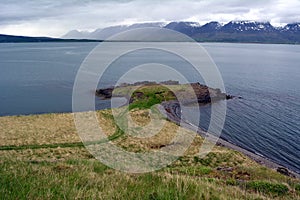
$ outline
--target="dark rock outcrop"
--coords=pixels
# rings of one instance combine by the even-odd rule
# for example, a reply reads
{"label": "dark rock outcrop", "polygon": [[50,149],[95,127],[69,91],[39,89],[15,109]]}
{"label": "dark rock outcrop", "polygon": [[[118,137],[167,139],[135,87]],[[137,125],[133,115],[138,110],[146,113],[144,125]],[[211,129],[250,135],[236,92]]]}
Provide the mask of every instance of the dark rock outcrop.
{"label": "dark rock outcrop", "polygon": [[295,177],[289,170],[283,167],[278,167],[276,171],[284,175],[292,177]]}
{"label": "dark rock outcrop", "polygon": [[114,89],[114,87],[109,87],[111,88],[100,89],[96,90],[95,94],[97,95],[95,96],[101,97],[103,99],[110,99],[112,97],[112,93]]}

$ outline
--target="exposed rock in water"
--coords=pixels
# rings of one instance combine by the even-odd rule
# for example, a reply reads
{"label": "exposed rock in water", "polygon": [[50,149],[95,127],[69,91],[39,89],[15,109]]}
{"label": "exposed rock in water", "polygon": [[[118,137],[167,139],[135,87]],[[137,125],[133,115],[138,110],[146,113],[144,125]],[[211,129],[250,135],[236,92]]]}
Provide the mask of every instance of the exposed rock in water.
{"label": "exposed rock in water", "polygon": [[201,83],[193,83],[189,85],[191,85],[194,91],[198,101],[198,103],[200,103],[204,104],[213,102],[221,100],[226,100],[234,98],[234,96],[230,95],[225,94],[227,93],[222,93],[220,89],[216,89],[210,88],[208,86],[200,84]]}
{"label": "exposed rock in water", "polygon": [[96,90],[95,94],[97,95],[95,96],[98,96],[104,99],[108,99],[112,98],[112,93],[114,89],[114,87],[109,87],[111,88],[100,89]]}
{"label": "exposed rock in water", "polygon": [[282,174],[287,176],[294,177],[293,174],[290,173],[289,170],[283,167],[279,167],[277,168],[277,172],[278,172]]}

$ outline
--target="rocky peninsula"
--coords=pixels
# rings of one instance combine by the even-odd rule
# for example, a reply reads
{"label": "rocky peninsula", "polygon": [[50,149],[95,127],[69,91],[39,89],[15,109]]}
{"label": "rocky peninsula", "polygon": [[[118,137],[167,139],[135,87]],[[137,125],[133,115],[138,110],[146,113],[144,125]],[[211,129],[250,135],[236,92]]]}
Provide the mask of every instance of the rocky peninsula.
{"label": "rocky peninsula", "polygon": [[[225,140],[221,137],[216,139],[210,134],[200,129],[182,118],[180,104],[186,105],[198,103],[199,105],[203,105],[216,102],[222,100],[227,100],[235,98],[241,98],[221,92],[221,90],[217,88],[211,88],[200,83],[182,84],[176,81],[169,80],[161,83],[145,81],[133,83],[133,84],[124,83],[118,86],[101,89],[96,90],[95,95],[103,99],[109,99],[113,97],[123,97],[127,99],[130,109],[135,108],[139,108],[143,109],[148,108],[156,104],[160,104],[159,108],[161,113],[163,113],[167,119],[190,130],[197,131],[197,133],[203,137],[206,137],[217,140],[217,145],[226,147],[242,153],[250,158],[266,167],[271,168],[284,175],[294,177],[300,177],[300,175],[256,153],[231,143]],[[196,98],[191,98],[191,94],[195,94]]]}

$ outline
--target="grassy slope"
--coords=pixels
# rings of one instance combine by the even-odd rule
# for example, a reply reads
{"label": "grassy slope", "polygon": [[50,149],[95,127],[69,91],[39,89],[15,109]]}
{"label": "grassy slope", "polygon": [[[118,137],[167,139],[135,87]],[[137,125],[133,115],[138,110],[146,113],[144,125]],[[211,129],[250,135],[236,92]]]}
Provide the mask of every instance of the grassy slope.
{"label": "grassy slope", "polygon": [[[155,172],[144,174],[126,174],[109,168],[94,159],[80,143],[80,139],[76,133],[72,114],[48,114],[44,115],[0,117],[0,199],[130,199],[300,199],[300,189],[299,180],[293,179],[261,166],[238,152],[216,146],[213,151],[201,160],[197,155],[198,150],[203,140],[197,135],[185,155],[168,167]],[[98,119],[107,135],[111,138],[113,143],[129,151],[139,152],[154,151],[165,145],[169,144],[175,133],[179,129],[186,134],[194,135],[191,131],[185,130],[166,120],[163,129],[156,135],[147,139],[134,138],[121,131],[114,122],[110,110],[97,111]],[[138,104],[131,112],[131,117],[137,124],[146,125],[149,121],[149,110],[138,109]],[[218,166],[231,169],[226,171],[217,170]]]}

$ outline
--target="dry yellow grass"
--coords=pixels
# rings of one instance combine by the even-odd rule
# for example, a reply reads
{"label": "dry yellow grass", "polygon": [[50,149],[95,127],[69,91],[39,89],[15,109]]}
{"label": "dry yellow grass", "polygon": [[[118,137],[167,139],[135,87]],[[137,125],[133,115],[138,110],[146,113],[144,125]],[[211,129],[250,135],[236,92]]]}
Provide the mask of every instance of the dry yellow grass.
{"label": "dry yellow grass", "polygon": [[[0,133],[0,146],[4,146],[15,145],[19,146],[24,145],[33,145],[52,144],[75,143],[81,141],[78,135],[77,135],[74,123],[73,114],[69,113],[70,114],[51,114],[24,116],[0,117],[1,130]],[[160,119],[163,125],[158,132],[151,137],[140,138],[133,135],[124,134],[112,141],[115,144],[129,151],[137,152],[138,151],[154,151],[164,147],[175,145],[176,149],[191,142],[184,154],[186,160],[190,160],[191,163],[195,156],[198,156],[199,150],[203,140],[200,136],[189,130],[182,128],[175,124],[164,119]],[[260,165],[240,153],[221,147],[215,146],[211,153],[215,157],[210,161],[212,165],[217,160],[224,158],[222,162],[218,163],[221,166],[234,166],[238,164],[240,166],[258,166]],[[97,116],[101,127],[108,136],[111,136],[115,134],[117,127],[111,115],[111,110],[105,110],[101,111],[97,111]],[[132,120],[140,126],[147,126],[147,131],[151,132],[156,129],[155,124],[153,126],[149,126],[151,120],[149,116],[149,110],[132,110],[130,113]],[[173,139],[180,134],[185,138],[180,138],[181,144],[174,144]],[[35,153],[43,150],[38,149],[36,150],[26,150],[32,152],[32,155],[39,154],[41,153]],[[68,148],[62,148],[54,151],[63,151]],[[6,154],[7,152],[0,151],[0,155]],[[15,155],[22,152],[23,151],[14,152]],[[84,151],[83,148],[77,148],[81,151]],[[64,153],[59,156],[63,157]],[[72,154],[71,152],[66,154]]]}
{"label": "dry yellow grass", "polygon": [[[166,168],[156,172],[137,175],[123,173],[110,169],[99,162],[83,147],[73,147],[63,146],[53,148],[38,146],[44,144],[54,144],[77,143],[80,139],[76,132],[72,114],[52,114],[25,116],[0,117],[0,147],[12,145],[22,146],[30,145],[24,149],[6,150],[0,150],[0,164],[3,169],[0,170],[3,187],[0,190],[0,194],[6,194],[12,189],[9,184],[15,184],[15,192],[22,190],[31,198],[42,198],[49,199],[67,197],[72,198],[117,199],[138,199],[159,197],[169,199],[175,198],[180,199],[295,199],[300,197],[293,188],[299,180],[283,176],[275,171],[263,167],[241,153],[221,147],[215,146],[211,152],[202,159],[198,157],[199,149],[203,142],[202,138],[193,132],[157,116],[164,126],[154,136],[143,138],[127,133],[119,134],[119,128],[115,123],[110,109],[96,112],[101,127],[107,136],[115,136],[111,142],[127,151],[138,152],[158,151],[162,148],[174,148],[174,154],[184,146],[190,143],[183,156]],[[281,183],[288,186],[290,192],[282,196],[272,196],[244,189],[243,182],[261,180],[276,183]],[[156,124],[151,125],[151,111],[134,109],[129,113],[135,130],[138,126],[147,127],[145,134],[157,131]],[[24,193],[13,194],[15,198],[20,198]],[[218,167],[232,169],[228,171],[217,170]],[[28,186],[19,188],[20,182]],[[174,138],[179,135],[179,140],[174,142]]]}
{"label": "dry yellow grass", "polygon": [[0,117],[0,146],[17,145],[34,145],[47,144],[60,143],[79,142],[80,139],[76,133],[73,120],[72,114],[46,114],[42,115],[18,116]]}

